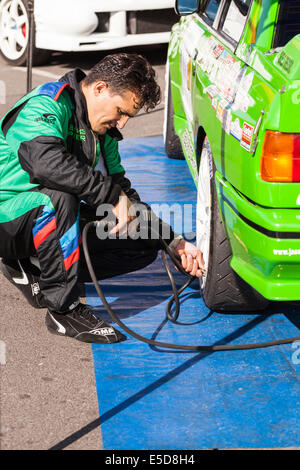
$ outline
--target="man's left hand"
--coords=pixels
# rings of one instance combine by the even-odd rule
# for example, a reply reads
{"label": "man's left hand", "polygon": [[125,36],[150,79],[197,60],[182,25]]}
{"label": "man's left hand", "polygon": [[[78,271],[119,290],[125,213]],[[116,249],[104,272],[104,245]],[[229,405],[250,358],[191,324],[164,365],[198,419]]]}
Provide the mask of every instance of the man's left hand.
{"label": "man's left hand", "polygon": [[195,276],[201,278],[206,271],[205,269],[203,255],[201,250],[200,250],[194,245],[182,239],[179,243],[174,251],[177,256],[181,259],[181,264],[184,270],[188,272],[191,276]]}

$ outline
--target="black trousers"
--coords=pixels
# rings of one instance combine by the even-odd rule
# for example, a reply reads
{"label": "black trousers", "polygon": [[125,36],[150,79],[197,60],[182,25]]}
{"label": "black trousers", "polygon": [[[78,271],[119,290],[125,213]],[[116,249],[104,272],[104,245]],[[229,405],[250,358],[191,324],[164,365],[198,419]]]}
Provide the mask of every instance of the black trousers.
{"label": "black trousers", "polygon": [[[31,205],[35,206],[19,216],[0,223],[0,257],[10,259],[19,259],[37,256],[41,267],[40,286],[48,308],[58,312],[64,312],[79,296],[79,283],[91,281],[83,253],[81,238],[81,231],[87,222],[97,219],[96,212],[85,204],[80,204],[76,196],[59,191],[46,188],[39,188],[30,192]],[[99,280],[134,271],[141,269],[154,261],[160,248],[159,240],[147,244],[147,240],[117,239],[99,239],[93,227],[88,234],[88,247],[95,272]],[[41,193],[45,197],[40,205]],[[37,203],[32,205],[32,199],[36,199]]]}

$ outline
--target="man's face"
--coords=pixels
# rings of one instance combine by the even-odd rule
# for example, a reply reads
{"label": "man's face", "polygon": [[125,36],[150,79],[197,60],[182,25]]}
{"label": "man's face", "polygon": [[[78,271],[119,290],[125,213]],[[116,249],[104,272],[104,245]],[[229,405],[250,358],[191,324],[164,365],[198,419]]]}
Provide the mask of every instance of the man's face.
{"label": "man's face", "polygon": [[88,86],[81,88],[86,99],[89,121],[93,131],[101,135],[106,133],[109,128],[113,127],[117,127],[121,129],[125,126],[129,118],[135,116],[140,110],[140,100],[136,94],[130,90],[125,90],[120,94],[114,94],[105,82],[95,82]]}

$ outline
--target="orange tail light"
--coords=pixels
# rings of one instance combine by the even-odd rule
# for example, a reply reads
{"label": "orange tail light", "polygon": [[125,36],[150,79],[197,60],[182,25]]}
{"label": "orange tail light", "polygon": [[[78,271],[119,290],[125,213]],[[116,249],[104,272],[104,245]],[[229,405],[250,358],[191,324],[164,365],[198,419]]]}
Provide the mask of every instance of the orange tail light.
{"label": "orange tail light", "polygon": [[300,134],[292,133],[285,133],[267,130],[265,135],[263,145],[261,161],[261,177],[264,181],[277,182],[300,182]]}

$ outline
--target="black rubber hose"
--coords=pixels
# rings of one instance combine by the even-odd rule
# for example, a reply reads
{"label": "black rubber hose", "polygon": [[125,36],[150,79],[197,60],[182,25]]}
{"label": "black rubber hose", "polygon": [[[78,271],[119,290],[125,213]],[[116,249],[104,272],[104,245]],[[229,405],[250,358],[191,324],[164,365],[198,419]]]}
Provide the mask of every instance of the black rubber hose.
{"label": "black rubber hose", "polygon": [[[179,295],[194,281],[195,277],[190,276],[187,282],[178,290],[172,273],[169,265],[167,261],[165,251],[162,251],[161,255],[163,263],[165,267],[171,283],[173,294],[167,305],[166,310],[166,315],[169,320],[175,323],[179,315],[180,311],[180,306]],[[174,302],[175,303],[176,311],[172,316],[171,312],[171,308]],[[187,271],[184,271],[184,274],[187,275]],[[174,262],[174,255],[172,258]],[[178,268],[177,264],[176,265]]]}
{"label": "black rubber hose", "polygon": [[[149,339],[142,336],[132,330],[125,325],[114,312],[111,308],[106,299],[96,277],[91,261],[88,248],[87,239],[87,233],[92,226],[96,227],[99,222],[97,221],[93,221],[86,224],[83,230],[82,237],[82,242],[84,254],[89,272],[97,293],[101,299],[104,306],[114,322],[118,324],[123,330],[140,341],[150,345],[157,346],[169,349],[173,349],[191,351],[204,351],[208,352],[221,351],[246,350],[251,349],[257,349],[292,343],[295,341],[300,341],[300,336],[296,337],[264,342],[248,344],[224,345],[184,345],[161,342]],[[173,322],[175,317],[177,318],[179,313],[179,295],[194,279],[185,272],[178,261],[164,241],[160,238],[161,241],[172,260],[179,270],[191,278],[182,288],[177,291],[173,277],[169,268],[167,270],[172,286],[174,294],[172,299],[175,300],[177,310],[174,318],[171,315]]]}

